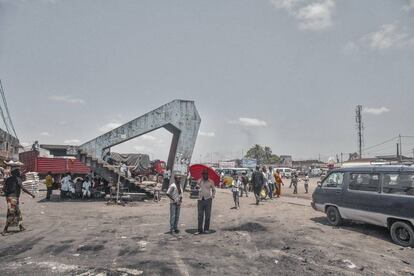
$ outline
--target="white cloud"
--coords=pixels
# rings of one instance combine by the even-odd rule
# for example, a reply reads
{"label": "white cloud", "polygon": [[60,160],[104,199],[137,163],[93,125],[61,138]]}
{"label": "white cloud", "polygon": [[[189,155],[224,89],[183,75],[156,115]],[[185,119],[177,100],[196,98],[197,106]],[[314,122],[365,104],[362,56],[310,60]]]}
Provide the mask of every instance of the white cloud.
{"label": "white cloud", "polygon": [[54,101],[66,103],[71,104],[84,104],[86,103],[83,99],[70,97],[70,96],[57,95],[53,95],[49,97],[49,99]]}
{"label": "white cloud", "polygon": [[249,127],[263,127],[267,126],[267,122],[264,121],[259,119],[253,118],[244,118],[242,117],[237,120],[228,122],[231,124],[235,124],[244,126]]}
{"label": "white cloud", "polygon": [[113,122],[110,122],[100,127],[99,130],[101,132],[108,132],[122,125],[120,122],[116,121],[111,121]]}
{"label": "white cloud", "polygon": [[45,131],[46,132],[42,132],[41,131],[40,136],[50,136],[50,134],[49,133]]}
{"label": "white cloud", "polygon": [[333,25],[332,20],[332,16],[335,6],[334,0],[312,0],[308,1],[298,0],[270,0],[274,7],[278,9],[282,9],[286,11],[291,16],[298,20],[298,25],[299,29],[304,30],[308,30],[317,31],[327,29]]}
{"label": "white cloud", "polygon": [[367,107],[363,109],[363,113],[374,115],[380,115],[384,113],[390,112],[390,109],[386,108],[387,107],[373,108],[369,108]]}
{"label": "white cloud", "polygon": [[199,131],[198,135],[208,137],[215,137],[215,132],[207,132]]}
{"label": "white cloud", "polygon": [[414,49],[414,35],[409,33],[399,26],[398,23],[394,23],[390,24],[385,24],[380,26],[378,30],[371,32],[365,35],[360,38],[355,42],[352,41],[347,43],[343,48],[344,53],[351,53],[357,51],[361,49],[368,49],[372,50],[381,51],[393,49]]}
{"label": "white cloud", "polygon": [[363,43],[365,41],[371,49],[382,50],[392,48],[399,48],[409,46],[414,46],[414,37],[402,31],[396,23],[392,24],[386,24],[381,26],[379,30],[365,35],[362,39]]}
{"label": "white cloud", "polygon": [[65,144],[75,145],[80,144],[80,140],[76,139],[67,139],[69,140],[65,140],[64,143]]}

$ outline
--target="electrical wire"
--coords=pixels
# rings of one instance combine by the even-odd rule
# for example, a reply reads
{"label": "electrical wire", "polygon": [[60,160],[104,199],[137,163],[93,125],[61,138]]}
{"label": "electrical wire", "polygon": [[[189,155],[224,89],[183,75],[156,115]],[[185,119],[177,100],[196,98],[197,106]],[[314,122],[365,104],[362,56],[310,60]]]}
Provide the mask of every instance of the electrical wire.
{"label": "electrical wire", "polygon": [[[3,102],[7,115],[11,128],[13,131],[15,138],[18,138],[14,125],[12,121],[8,107],[7,102],[4,91],[3,86],[1,80],[0,81],[0,90],[3,101]],[[5,121],[5,118],[4,119]]]}
{"label": "electrical wire", "polygon": [[398,136],[396,137],[394,137],[390,139],[375,145],[364,148],[363,151],[377,147],[393,141],[399,138]]}

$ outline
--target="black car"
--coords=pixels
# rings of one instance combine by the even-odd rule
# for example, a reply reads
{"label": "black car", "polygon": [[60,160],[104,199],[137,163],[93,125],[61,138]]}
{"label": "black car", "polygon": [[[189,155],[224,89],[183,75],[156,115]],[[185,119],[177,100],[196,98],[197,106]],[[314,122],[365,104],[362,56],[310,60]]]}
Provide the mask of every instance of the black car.
{"label": "black car", "polygon": [[398,245],[408,247],[408,246],[414,247],[414,167],[408,166],[368,166],[366,167],[357,167],[337,169],[329,172],[329,173],[318,186],[313,195],[312,207],[316,210],[326,212],[328,221],[332,225],[337,226],[341,224],[343,219],[354,220],[381,226],[386,227],[390,230],[392,240]]}

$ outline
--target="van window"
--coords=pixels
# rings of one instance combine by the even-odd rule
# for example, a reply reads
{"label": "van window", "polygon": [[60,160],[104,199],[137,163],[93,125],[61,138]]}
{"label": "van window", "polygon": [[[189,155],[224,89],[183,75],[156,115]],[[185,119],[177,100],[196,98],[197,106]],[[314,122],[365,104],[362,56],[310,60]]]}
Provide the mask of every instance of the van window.
{"label": "van window", "polygon": [[344,173],[332,173],[323,181],[322,186],[322,187],[327,188],[342,188],[344,176]]}
{"label": "van window", "polygon": [[363,191],[370,192],[379,192],[380,188],[379,174],[365,173],[359,173],[355,174],[351,174],[349,186],[349,190]]}
{"label": "van window", "polygon": [[384,194],[392,194],[407,195],[414,196],[414,174],[412,173],[405,173],[401,174],[385,174],[384,177],[383,182],[383,186],[382,190]]}

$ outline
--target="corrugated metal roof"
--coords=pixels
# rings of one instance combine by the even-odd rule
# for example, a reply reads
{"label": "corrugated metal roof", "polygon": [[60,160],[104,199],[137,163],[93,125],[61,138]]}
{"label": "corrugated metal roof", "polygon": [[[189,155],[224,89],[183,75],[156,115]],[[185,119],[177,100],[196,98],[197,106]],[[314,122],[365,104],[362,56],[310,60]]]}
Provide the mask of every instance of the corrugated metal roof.
{"label": "corrugated metal roof", "polygon": [[50,171],[53,173],[64,173],[69,172],[77,174],[86,174],[90,172],[90,168],[85,165],[76,159],[51,158],[46,158],[38,157],[37,162],[37,173],[47,173]]}

